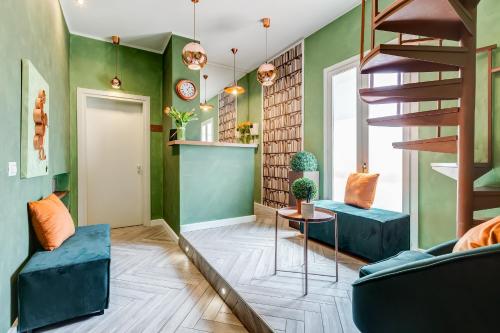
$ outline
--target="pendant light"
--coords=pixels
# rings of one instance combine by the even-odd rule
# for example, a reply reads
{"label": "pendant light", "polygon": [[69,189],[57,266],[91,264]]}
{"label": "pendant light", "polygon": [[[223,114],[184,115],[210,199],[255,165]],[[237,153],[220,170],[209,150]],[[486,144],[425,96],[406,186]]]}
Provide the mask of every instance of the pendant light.
{"label": "pendant light", "polygon": [[111,85],[112,88],[116,89],[120,89],[122,84],[120,79],[118,77],[118,59],[119,51],[120,37],[115,35],[116,36],[112,36],[112,41],[114,45],[115,49],[115,77],[110,81]]}
{"label": "pendant light", "polygon": [[274,65],[268,62],[268,30],[270,26],[270,18],[262,18],[263,27],[265,28],[266,38],[266,62],[259,66],[257,73],[257,79],[261,85],[265,86],[269,86],[273,85],[277,75],[277,71]]}
{"label": "pendant light", "polygon": [[232,48],[231,51],[233,54],[233,84],[230,86],[224,88],[224,91],[229,94],[236,95],[243,94],[245,91],[245,89],[237,84],[236,77],[236,54],[239,50],[236,48]]}
{"label": "pendant light", "polygon": [[199,42],[196,41],[196,5],[200,0],[190,0],[193,4],[194,19],[193,32],[193,39],[191,43],[186,44],[182,51],[182,58],[183,62],[189,69],[194,70],[199,70],[203,68],[207,63],[207,56],[206,52]]}
{"label": "pendant light", "polygon": [[207,112],[213,109],[213,107],[212,105],[207,103],[207,83],[208,75],[203,75],[203,76],[205,83],[205,99],[203,103],[200,103],[200,109]]}

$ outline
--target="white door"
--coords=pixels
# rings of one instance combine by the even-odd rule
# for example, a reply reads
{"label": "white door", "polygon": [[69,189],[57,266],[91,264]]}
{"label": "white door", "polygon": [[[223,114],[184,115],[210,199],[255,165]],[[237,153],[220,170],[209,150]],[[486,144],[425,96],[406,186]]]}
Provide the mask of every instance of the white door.
{"label": "white door", "polygon": [[86,216],[87,224],[109,224],[114,228],[143,224],[143,168],[144,130],[142,104],[96,97],[88,97],[86,102],[85,119],[85,138],[87,185],[87,209]]}

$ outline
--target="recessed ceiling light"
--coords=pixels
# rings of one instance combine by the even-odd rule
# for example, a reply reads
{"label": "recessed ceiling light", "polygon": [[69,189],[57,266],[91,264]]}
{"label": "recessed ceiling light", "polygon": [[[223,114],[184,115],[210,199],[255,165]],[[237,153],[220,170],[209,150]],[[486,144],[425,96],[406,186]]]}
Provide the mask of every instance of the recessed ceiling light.
{"label": "recessed ceiling light", "polygon": [[85,2],[85,0],[77,0],[77,4],[80,6],[84,6]]}

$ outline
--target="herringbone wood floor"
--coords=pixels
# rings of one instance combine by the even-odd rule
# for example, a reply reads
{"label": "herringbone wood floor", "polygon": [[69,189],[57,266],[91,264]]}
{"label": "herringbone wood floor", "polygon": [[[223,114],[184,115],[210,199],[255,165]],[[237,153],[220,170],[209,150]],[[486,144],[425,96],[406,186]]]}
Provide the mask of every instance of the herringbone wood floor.
{"label": "herringbone wood floor", "polygon": [[[303,297],[303,279],[301,274],[283,273],[274,274],[274,217],[260,215],[257,222],[183,233],[183,237],[188,240],[196,250],[242,297],[277,332],[309,332],[313,333],[358,332],[352,320],[351,303],[351,283],[357,278],[359,267],[364,263],[345,255],[339,254],[339,282],[335,283],[333,278],[309,275],[309,294]],[[281,221],[279,232],[278,259],[280,269],[300,270],[303,258],[302,236],[295,230],[288,227],[286,221]],[[333,250],[317,243],[310,242],[309,263],[310,272],[335,275]]]}
{"label": "herringbone wood floor", "polygon": [[176,244],[167,234],[161,226],[154,227],[136,227],[116,229],[112,230],[112,255],[110,307],[103,315],[89,317],[54,327],[38,330],[38,332],[76,333],[147,332],[169,332],[190,333],[213,332],[225,333],[246,331],[239,321]]}

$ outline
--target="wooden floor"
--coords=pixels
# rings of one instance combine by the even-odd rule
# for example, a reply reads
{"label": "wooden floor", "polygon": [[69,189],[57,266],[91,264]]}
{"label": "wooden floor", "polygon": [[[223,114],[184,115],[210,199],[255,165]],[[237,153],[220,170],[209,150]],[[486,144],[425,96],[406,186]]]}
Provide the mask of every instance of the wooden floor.
{"label": "wooden floor", "polygon": [[112,251],[110,307],[103,315],[89,317],[54,327],[43,329],[36,332],[66,332],[76,333],[107,332],[173,332],[186,333],[219,332],[223,333],[238,332],[247,332],[240,322],[215,292],[193,264],[188,259],[173,240],[169,238],[161,225],[155,227],[133,227],[112,230]]}
{"label": "wooden floor", "polygon": [[[288,273],[280,273],[274,276],[274,217],[260,215],[256,223],[249,223],[225,227],[183,233],[181,240],[186,239],[197,252],[236,292],[247,303],[277,332],[312,332],[316,333],[349,332],[359,332],[352,321],[351,302],[351,283],[357,278],[359,267],[364,263],[340,253],[339,262],[339,282],[335,283],[333,278],[309,275],[309,295],[303,296],[304,285],[302,274]],[[300,270],[303,259],[302,237],[296,230],[289,228],[283,220],[280,224],[278,251],[279,268],[289,270]],[[317,243],[309,241],[309,272],[335,275],[333,256],[333,250]],[[239,318],[244,322],[245,318]]]}

